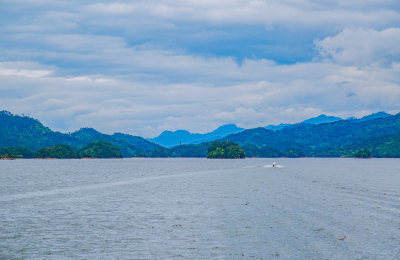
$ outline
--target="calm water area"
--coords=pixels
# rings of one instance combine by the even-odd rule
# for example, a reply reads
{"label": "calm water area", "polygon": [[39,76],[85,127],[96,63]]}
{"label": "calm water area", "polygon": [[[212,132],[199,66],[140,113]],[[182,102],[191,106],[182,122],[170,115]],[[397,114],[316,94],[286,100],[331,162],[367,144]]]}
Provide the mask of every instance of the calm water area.
{"label": "calm water area", "polygon": [[[171,159],[53,160],[26,160],[0,161],[0,259],[400,259],[400,159],[394,159],[261,159],[227,160],[187,159]],[[274,161],[285,167],[270,167]]]}

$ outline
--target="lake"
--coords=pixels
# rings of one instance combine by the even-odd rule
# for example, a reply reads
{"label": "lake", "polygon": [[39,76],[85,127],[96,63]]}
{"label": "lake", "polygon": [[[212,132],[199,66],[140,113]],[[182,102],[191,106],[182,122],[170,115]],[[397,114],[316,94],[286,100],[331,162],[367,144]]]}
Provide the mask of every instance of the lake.
{"label": "lake", "polygon": [[[329,159],[313,158],[289,159],[283,158],[273,159],[218,160],[176,159],[45,160],[24,160],[0,161],[0,259],[245,259],[400,259],[400,159]],[[270,167],[273,161],[284,167]]]}

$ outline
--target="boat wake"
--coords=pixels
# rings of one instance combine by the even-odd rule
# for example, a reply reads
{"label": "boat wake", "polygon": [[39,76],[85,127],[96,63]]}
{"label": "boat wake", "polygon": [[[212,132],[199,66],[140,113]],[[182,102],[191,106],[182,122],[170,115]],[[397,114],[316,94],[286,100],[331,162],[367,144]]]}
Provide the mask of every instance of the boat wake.
{"label": "boat wake", "polygon": [[281,165],[274,163],[276,164],[272,163],[274,164],[260,165],[255,165],[249,166],[243,167],[247,169],[254,168],[283,168],[286,166]]}
{"label": "boat wake", "polygon": [[76,193],[76,192],[93,190],[113,187],[126,185],[130,185],[145,182],[155,181],[160,180],[172,178],[184,177],[196,175],[204,173],[205,172],[200,171],[198,172],[186,173],[182,174],[164,175],[149,177],[138,178],[127,180],[114,182],[94,184],[92,185],[86,185],[74,187],[69,187],[50,190],[38,191],[23,193],[0,196],[0,202],[4,202],[30,198],[37,197],[50,196],[62,194]]}
{"label": "boat wake", "polygon": [[266,168],[284,168],[285,166],[274,163],[272,164],[264,165],[261,167]]}

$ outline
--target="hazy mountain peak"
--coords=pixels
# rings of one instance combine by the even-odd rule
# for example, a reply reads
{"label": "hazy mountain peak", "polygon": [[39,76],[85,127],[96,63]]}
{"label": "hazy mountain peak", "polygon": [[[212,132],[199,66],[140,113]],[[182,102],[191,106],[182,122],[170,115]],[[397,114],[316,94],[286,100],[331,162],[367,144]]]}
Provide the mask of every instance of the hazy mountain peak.
{"label": "hazy mountain peak", "polygon": [[210,133],[218,134],[216,133],[226,134],[226,133],[230,134],[234,132],[239,132],[245,129],[237,126],[234,124],[227,124],[222,126],[221,126],[216,129]]}
{"label": "hazy mountain peak", "polygon": [[81,128],[73,133],[74,134],[79,134],[77,133],[84,134],[102,134],[93,128],[85,127],[83,128]]}
{"label": "hazy mountain peak", "polygon": [[186,130],[178,130],[172,131],[166,130],[162,132],[159,136],[159,137],[163,136],[167,137],[175,135],[188,135],[193,134]]}
{"label": "hazy mountain peak", "polygon": [[269,125],[265,127],[266,129],[274,131],[280,130],[288,126],[290,126],[293,124],[282,123],[278,125]]}
{"label": "hazy mountain peak", "polygon": [[342,120],[343,120],[342,118],[333,116],[328,116],[324,114],[322,114],[316,117],[305,120],[301,123],[315,124],[328,123],[337,121]]}
{"label": "hazy mountain peak", "polygon": [[[333,116],[328,116],[324,114],[322,114],[316,117],[310,118],[299,123],[300,124],[304,124],[302,123],[309,124],[314,124],[329,123],[341,120],[343,120],[342,118]],[[297,125],[296,124],[292,124],[282,123],[278,125],[269,125],[264,128],[274,131],[281,130],[289,126]]]}
{"label": "hazy mountain peak", "polygon": [[8,116],[12,116],[14,115],[10,112],[5,110],[1,110],[3,111],[0,111],[0,115]]}
{"label": "hazy mountain peak", "polygon": [[371,114],[363,117],[357,120],[362,121],[366,121],[378,118],[385,118],[391,116],[392,116],[392,115],[383,111],[379,111],[381,112],[373,113]]}
{"label": "hazy mountain peak", "polygon": [[186,130],[166,131],[162,132],[159,136],[148,140],[152,141],[158,144],[168,147],[172,147],[181,144],[192,144],[210,141],[216,140],[224,137],[228,135],[233,133],[237,133],[245,129],[238,127],[234,124],[228,124],[219,127],[213,131],[208,133],[203,134],[195,133],[191,133]]}

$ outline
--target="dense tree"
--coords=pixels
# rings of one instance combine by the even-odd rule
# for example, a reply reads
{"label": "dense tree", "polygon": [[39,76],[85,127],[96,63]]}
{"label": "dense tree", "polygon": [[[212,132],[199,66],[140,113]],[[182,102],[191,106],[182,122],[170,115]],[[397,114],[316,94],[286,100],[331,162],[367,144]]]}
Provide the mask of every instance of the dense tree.
{"label": "dense tree", "polygon": [[371,153],[370,150],[366,149],[360,149],[362,150],[358,150],[354,155],[355,158],[369,158],[371,157]]}
{"label": "dense tree", "polygon": [[392,135],[379,138],[370,139],[370,140],[374,140],[374,145],[369,145],[368,148],[372,150],[371,151],[372,156],[377,157],[386,157],[399,158],[400,156],[400,134],[396,135]]}
{"label": "dense tree", "polygon": [[16,158],[33,158],[34,156],[34,151],[28,148],[19,146],[8,146],[10,147],[6,147],[0,148],[0,156],[3,155],[11,155],[15,157]]}
{"label": "dense tree", "polygon": [[83,158],[87,157],[88,158],[121,158],[124,156],[123,155],[120,149],[115,145],[109,142],[105,141],[94,141],[83,147],[78,151],[79,156]]}
{"label": "dense tree", "polygon": [[250,144],[246,143],[247,144],[242,145],[242,147],[246,155],[246,157],[253,157],[268,158],[272,158],[281,157],[283,154],[278,150],[272,147],[265,145],[261,145],[259,146],[254,144]]}
{"label": "dense tree", "polygon": [[208,146],[211,144],[208,142],[204,142],[206,143],[187,145],[179,145],[174,147],[170,149],[172,158],[173,157],[202,157],[206,157],[208,150]]}
{"label": "dense tree", "polygon": [[158,148],[157,148],[151,151],[148,156],[151,157],[159,157],[163,158],[168,157],[170,156],[170,152],[169,149],[162,147]]}
{"label": "dense tree", "polygon": [[0,159],[6,159],[10,160],[19,158],[23,158],[20,156],[18,156],[11,152],[3,154],[0,154]]}
{"label": "dense tree", "polygon": [[305,157],[305,153],[301,149],[295,148],[291,148],[286,151],[284,155],[286,156],[284,157],[294,158]]}
{"label": "dense tree", "polygon": [[56,145],[40,149],[35,153],[35,157],[38,158],[50,158],[67,159],[78,158],[78,154],[77,153],[72,147],[65,144],[56,144]]}
{"label": "dense tree", "polygon": [[245,158],[245,154],[243,149],[237,144],[232,142],[224,141],[222,142],[214,141],[209,147],[208,149],[207,158],[225,158],[229,159],[240,158]]}

